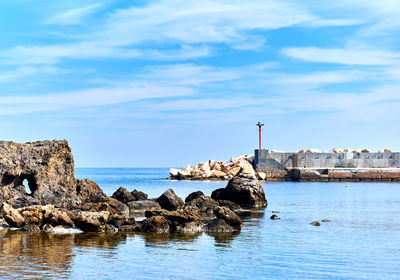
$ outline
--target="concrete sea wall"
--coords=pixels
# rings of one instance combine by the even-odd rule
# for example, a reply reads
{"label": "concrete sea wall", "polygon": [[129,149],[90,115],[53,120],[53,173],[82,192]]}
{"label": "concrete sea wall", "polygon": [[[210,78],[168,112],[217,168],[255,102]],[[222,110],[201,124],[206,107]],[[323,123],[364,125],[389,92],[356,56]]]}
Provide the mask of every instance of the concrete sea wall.
{"label": "concrete sea wall", "polygon": [[266,180],[285,180],[308,181],[400,181],[400,152],[383,152],[373,153],[369,152],[361,153],[357,152],[347,153],[326,153],[322,152],[316,153],[271,152],[267,150],[255,150],[254,166],[257,173],[265,173]]}

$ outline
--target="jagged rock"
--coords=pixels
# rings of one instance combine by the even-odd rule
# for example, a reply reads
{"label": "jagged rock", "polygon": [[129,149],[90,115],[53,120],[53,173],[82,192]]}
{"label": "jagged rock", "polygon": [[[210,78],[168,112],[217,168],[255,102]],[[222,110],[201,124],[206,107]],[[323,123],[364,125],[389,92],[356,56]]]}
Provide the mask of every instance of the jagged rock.
{"label": "jagged rock", "polygon": [[146,193],[139,191],[135,189],[130,193],[133,195],[135,201],[147,200],[148,199],[148,195]]}
{"label": "jagged rock", "polygon": [[[66,140],[60,141],[41,141],[30,143],[21,144],[8,141],[0,141],[0,201],[6,202],[10,205],[17,208],[37,204],[43,205],[60,203],[67,198],[76,197],[73,156]],[[23,185],[25,178],[28,183],[28,193]]]}
{"label": "jagged rock", "polygon": [[238,163],[237,162],[237,166],[241,168],[240,173],[243,174],[249,174],[253,176],[255,176],[255,172],[252,165],[246,160],[244,159],[240,159]]}
{"label": "jagged rock", "polygon": [[214,212],[215,216],[219,219],[222,219],[226,221],[230,226],[235,227],[240,227],[242,224],[241,220],[233,211],[226,207],[219,207],[214,210]]}
{"label": "jagged rock", "polygon": [[222,219],[216,219],[206,225],[203,229],[203,230],[207,232],[224,233],[230,233],[235,231],[235,230],[232,226],[228,225],[226,221]]}
{"label": "jagged rock", "polygon": [[21,214],[15,209],[11,206],[6,203],[2,203],[0,212],[7,223],[12,227],[21,227],[25,224],[25,220]]}
{"label": "jagged rock", "polygon": [[197,192],[193,192],[188,195],[185,199],[185,203],[187,203],[193,200],[202,196],[204,196],[204,193],[201,191],[195,191]]}
{"label": "jagged rock", "polygon": [[203,195],[201,196],[191,200],[185,204],[184,209],[189,209],[193,208],[201,212],[210,213],[219,206],[218,202],[213,199],[210,198],[210,197]]}
{"label": "jagged rock", "polygon": [[153,216],[146,219],[141,222],[141,230],[147,232],[167,233],[170,231],[170,227],[168,222],[166,218],[163,216]]}
{"label": "jagged rock", "polygon": [[157,202],[150,200],[140,200],[138,201],[132,201],[128,203],[129,211],[132,212],[143,212],[150,209],[154,208],[159,209],[161,208],[159,204]]}
{"label": "jagged rock", "polygon": [[314,222],[309,223],[314,226],[320,226],[320,223],[318,221],[314,221]]}
{"label": "jagged rock", "polygon": [[123,187],[120,187],[113,193],[112,198],[116,199],[121,202],[125,204],[126,204],[131,201],[134,201],[135,199],[135,197],[128,191]]}
{"label": "jagged rock", "polygon": [[270,219],[273,220],[277,220],[281,219],[278,215],[274,214],[272,215],[271,215]]}
{"label": "jagged rock", "polygon": [[255,176],[250,175],[246,174],[238,174],[229,181],[227,187],[225,188],[218,189],[212,192],[211,198],[218,200],[229,200],[238,204],[242,207],[246,207],[250,208],[257,207],[263,207],[267,205],[267,201],[265,198],[265,194],[262,186]]}
{"label": "jagged rock", "polygon": [[175,194],[175,192],[171,189],[169,189],[163,193],[160,197],[156,199],[156,202],[164,209],[171,211],[178,210],[182,208],[184,204],[183,200]]}

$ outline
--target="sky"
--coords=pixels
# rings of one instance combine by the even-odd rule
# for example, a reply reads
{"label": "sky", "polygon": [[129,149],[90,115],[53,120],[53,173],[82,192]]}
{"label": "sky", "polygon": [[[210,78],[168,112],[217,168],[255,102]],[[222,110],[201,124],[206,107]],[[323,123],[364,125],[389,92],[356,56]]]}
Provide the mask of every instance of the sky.
{"label": "sky", "polygon": [[195,0],[133,1],[102,0],[57,1],[41,0],[1,0],[0,8],[0,139],[21,142],[49,139],[67,139],[72,149],[76,167],[181,167],[210,159],[225,160],[232,156],[253,153],[258,146],[257,121],[264,123],[262,147],[266,149],[292,151],[311,148],[328,150],[334,147],[356,149],[360,148],[400,150],[400,0],[327,0],[323,1],[269,0]]}

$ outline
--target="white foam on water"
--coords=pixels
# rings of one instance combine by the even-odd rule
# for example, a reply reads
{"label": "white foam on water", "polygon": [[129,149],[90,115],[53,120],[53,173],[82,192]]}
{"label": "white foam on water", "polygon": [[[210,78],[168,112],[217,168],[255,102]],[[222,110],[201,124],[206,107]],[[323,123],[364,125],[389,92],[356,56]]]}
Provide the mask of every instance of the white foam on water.
{"label": "white foam on water", "polygon": [[83,231],[81,229],[77,228],[67,228],[59,227],[61,228],[54,227],[56,228],[52,228],[49,232],[55,234],[74,234],[83,233]]}

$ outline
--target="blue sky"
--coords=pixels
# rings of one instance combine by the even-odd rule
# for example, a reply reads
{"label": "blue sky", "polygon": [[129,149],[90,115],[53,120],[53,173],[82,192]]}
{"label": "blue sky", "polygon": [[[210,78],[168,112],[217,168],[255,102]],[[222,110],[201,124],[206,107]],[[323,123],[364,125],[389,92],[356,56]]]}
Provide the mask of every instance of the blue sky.
{"label": "blue sky", "polygon": [[49,139],[67,139],[72,147],[77,166],[142,167],[180,167],[213,158],[223,160],[246,153],[252,153],[258,142],[256,126],[257,121],[265,122],[263,148],[294,151],[300,149],[315,148],[328,150],[334,147],[400,150],[400,2],[391,0],[299,1],[292,0],[206,1],[175,0],[157,1],[90,1],[2,0],[0,6],[0,139],[22,142]]}

